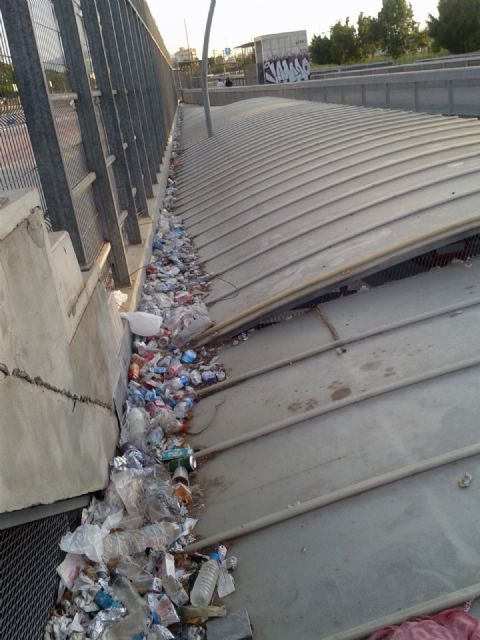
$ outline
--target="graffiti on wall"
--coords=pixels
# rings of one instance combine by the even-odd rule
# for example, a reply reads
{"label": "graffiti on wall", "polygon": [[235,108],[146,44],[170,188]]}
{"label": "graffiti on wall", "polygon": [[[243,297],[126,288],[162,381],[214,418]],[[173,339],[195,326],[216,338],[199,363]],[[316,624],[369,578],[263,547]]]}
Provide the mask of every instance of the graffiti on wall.
{"label": "graffiti on wall", "polygon": [[308,54],[302,53],[303,54],[291,55],[281,58],[270,60],[264,62],[264,71],[265,83],[269,83],[274,84],[288,82],[296,82],[308,80],[310,76],[310,62]]}

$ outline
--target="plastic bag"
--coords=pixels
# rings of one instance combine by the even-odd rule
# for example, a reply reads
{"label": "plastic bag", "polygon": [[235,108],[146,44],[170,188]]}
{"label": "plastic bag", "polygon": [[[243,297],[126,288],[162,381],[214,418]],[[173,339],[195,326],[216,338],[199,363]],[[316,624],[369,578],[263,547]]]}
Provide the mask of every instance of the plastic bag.
{"label": "plastic bag", "polygon": [[129,516],[143,516],[145,512],[145,494],[143,484],[143,478],[137,470],[131,469],[127,469],[119,472],[112,473],[111,479],[116,491],[120,497],[127,511]]}
{"label": "plastic bag", "polygon": [[67,553],[63,561],[56,569],[66,587],[71,591],[74,583],[81,571],[85,566],[86,563],[84,558],[80,555],[71,553]]}
{"label": "plastic bag", "polygon": [[172,336],[172,341],[175,345],[179,346],[196,336],[200,334],[211,326],[211,322],[208,314],[208,310],[204,303],[200,302],[187,306],[180,306],[170,312],[166,318],[165,323],[171,332]]}
{"label": "plastic bag", "polygon": [[175,636],[165,627],[161,625],[154,624],[151,628],[149,633],[146,640],[172,640]]}
{"label": "plastic bag", "polygon": [[100,527],[94,524],[85,524],[80,526],[72,533],[68,533],[63,536],[60,541],[60,548],[64,551],[75,554],[84,555],[95,562],[101,561],[103,550],[103,540],[106,534]]}
{"label": "plastic bag", "polygon": [[112,296],[117,307],[119,308],[124,305],[127,302],[128,298],[128,294],[124,293],[120,290],[115,290],[112,295]]}
{"label": "plastic bag", "polygon": [[75,581],[72,588],[73,603],[86,612],[94,612],[98,611],[100,607],[95,602],[95,598],[99,590],[99,585],[94,582],[90,577],[81,572]]}
{"label": "plastic bag", "polygon": [[130,326],[131,332],[134,334],[145,337],[157,335],[160,331],[162,326],[162,317],[144,312],[137,311],[135,312],[120,313],[120,316],[128,321]]}
{"label": "plastic bag", "polygon": [[147,478],[144,482],[145,497],[146,505],[146,513],[151,522],[158,522],[163,520],[176,521],[183,517],[185,510],[178,499],[172,496],[172,486],[169,481],[165,481],[160,478]]}
{"label": "plastic bag", "polygon": [[369,640],[423,640],[427,638],[430,640],[477,640],[480,634],[480,620],[472,616],[460,609],[449,609],[435,615],[421,618],[411,621],[407,621],[398,626],[394,626],[379,630],[369,637]]}

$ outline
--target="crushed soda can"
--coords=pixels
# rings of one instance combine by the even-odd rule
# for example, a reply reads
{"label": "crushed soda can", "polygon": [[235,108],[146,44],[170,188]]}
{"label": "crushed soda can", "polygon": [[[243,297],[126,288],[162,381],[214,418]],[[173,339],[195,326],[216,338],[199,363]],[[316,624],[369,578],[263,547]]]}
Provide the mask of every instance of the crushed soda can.
{"label": "crushed soda can", "polygon": [[217,381],[217,377],[215,373],[213,371],[207,370],[202,373],[202,380],[207,384],[212,384],[216,382]]}
{"label": "crushed soda can", "polygon": [[181,459],[187,457],[192,456],[193,450],[189,448],[174,448],[169,450],[161,452],[160,457],[162,461],[168,461],[173,460],[179,458]]}
{"label": "crushed soda can", "polygon": [[173,473],[172,478],[172,479],[174,483],[178,483],[180,482],[188,486],[189,486],[189,476],[188,472],[186,468],[182,466],[177,466],[177,467]]}
{"label": "crushed soda can", "polygon": [[177,468],[178,466],[182,466],[189,472],[194,472],[197,466],[197,462],[193,455],[186,457],[180,457],[176,459],[171,460],[168,465],[169,471],[173,473]]}

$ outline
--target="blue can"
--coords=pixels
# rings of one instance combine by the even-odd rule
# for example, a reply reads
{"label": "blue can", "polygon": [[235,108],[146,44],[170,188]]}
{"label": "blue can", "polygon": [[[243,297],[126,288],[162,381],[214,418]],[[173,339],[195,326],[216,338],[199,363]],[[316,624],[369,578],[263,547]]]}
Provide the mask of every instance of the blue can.
{"label": "blue can", "polygon": [[167,368],[163,366],[161,367],[155,367],[153,370],[155,374],[165,374],[167,370]]}
{"label": "blue can", "polygon": [[212,371],[205,371],[203,372],[202,373],[202,378],[205,383],[209,384],[213,384],[217,379],[215,373]]}

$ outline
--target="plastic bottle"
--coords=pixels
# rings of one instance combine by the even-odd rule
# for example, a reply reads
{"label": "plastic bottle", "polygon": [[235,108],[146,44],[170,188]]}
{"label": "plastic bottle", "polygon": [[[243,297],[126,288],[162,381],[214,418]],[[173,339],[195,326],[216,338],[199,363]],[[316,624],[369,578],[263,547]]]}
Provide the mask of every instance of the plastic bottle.
{"label": "plastic bottle", "polygon": [[202,383],[202,377],[201,373],[197,370],[193,370],[190,374],[190,379],[192,384],[196,386]]}
{"label": "plastic bottle", "polygon": [[178,402],[174,410],[175,415],[178,419],[183,420],[187,416],[188,412],[192,409],[193,405],[193,399],[186,397],[182,401]]}
{"label": "plastic bottle", "polygon": [[145,602],[127,578],[118,575],[113,578],[111,585],[111,589],[113,596],[127,608],[127,616],[112,626],[108,636],[110,640],[130,640],[136,635],[142,631],[143,623],[148,617],[148,608]]}
{"label": "plastic bottle", "polygon": [[127,609],[127,613],[132,613],[138,611],[146,611],[146,604],[130,581],[122,575],[115,575],[111,583],[111,591],[116,600],[120,601]]}
{"label": "plastic bottle", "polygon": [[176,417],[173,411],[172,411],[166,407],[159,407],[155,416],[150,423],[151,427],[158,427],[162,428],[166,432],[171,433],[175,433],[179,428],[179,421]]}
{"label": "plastic bottle", "polygon": [[216,553],[212,553],[208,561],[204,563],[200,569],[198,576],[191,591],[190,598],[192,605],[198,607],[207,607],[211,602],[216,584],[218,579],[220,567],[220,556]]}
{"label": "plastic bottle", "polygon": [[191,349],[187,349],[183,354],[181,358],[182,362],[185,363],[189,364],[193,363],[196,359],[197,355],[195,351]]}
{"label": "plastic bottle", "polygon": [[133,407],[128,413],[126,419],[126,423],[129,441],[137,445],[142,443],[149,423],[149,418],[145,411],[137,407]]}

